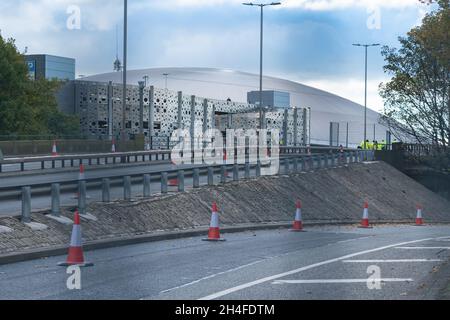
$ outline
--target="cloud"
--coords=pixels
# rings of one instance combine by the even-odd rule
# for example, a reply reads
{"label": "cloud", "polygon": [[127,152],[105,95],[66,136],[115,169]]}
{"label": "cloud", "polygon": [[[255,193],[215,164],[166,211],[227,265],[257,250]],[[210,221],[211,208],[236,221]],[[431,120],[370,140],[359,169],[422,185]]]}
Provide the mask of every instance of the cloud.
{"label": "cloud", "polygon": [[[423,6],[418,0],[281,0],[282,5],[275,8],[280,9],[302,9],[318,11],[344,9],[359,7],[373,7],[375,6],[383,8],[401,8]],[[145,3],[141,1],[135,4],[138,6],[150,6],[173,10],[177,10],[180,8],[184,8],[188,7],[193,8],[200,8],[216,6],[224,6],[241,5],[243,1],[241,0],[153,0],[155,1]]]}
{"label": "cloud", "polygon": [[[364,92],[365,84],[363,80],[352,78],[342,79],[312,79],[304,81],[298,81],[300,82],[318,89],[324,90],[358,103],[364,106]],[[384,108],[384,103],[378,91],[379,84],[388,80],[387,78],[380,78],[376,79],[368,80],[368,108],[378,112],[382,111]]]}
{"label": "cloud", "polygon": [[363,7],[370,8],[375,6],[382,8],[389,8],[393,9],[398,8],[414,7],[421,6],[420,2],[417,0],[283,0],[283,7],[288,8],[298,8],[310,10],[328,10],[345,9],[359,7]]}

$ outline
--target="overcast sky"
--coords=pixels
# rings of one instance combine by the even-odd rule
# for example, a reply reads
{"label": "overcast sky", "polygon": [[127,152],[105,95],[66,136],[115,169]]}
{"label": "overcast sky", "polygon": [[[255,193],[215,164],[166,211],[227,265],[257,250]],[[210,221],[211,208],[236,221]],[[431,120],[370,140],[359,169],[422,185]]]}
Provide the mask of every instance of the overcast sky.
{"label": "overcast sky", "polygon": [[[379,43],[398,47],[397,37],[406,34],[432,7],[420,4],[418,0],[284,0],[282,6],[265,8],[265,74],[299,82],[332,92],[362,104],[364,100],[364,52],[362,48],[353,47],[351,43]],[[259,73],[259,8],[243,6],[240,0],[129,0],[129,69],[157,67],[209,67],[233,69],[255,73]],[[0,0],[0,29],[3,37],[14,37],[21,52],[28,46],[28,53],[44,53],[72,57],[77,60],[77,75],[88,75],[110,72],[116,55],[116,29],[122,39],[123,17],[123,0]],[[378,111],[383,108],[383,103],[378,94],[378,84],[388,78],[382,73],[383,61],[378,48],[369,51],[369,107]],[[79,30],[76,17],[78,9],[80,13]]]}

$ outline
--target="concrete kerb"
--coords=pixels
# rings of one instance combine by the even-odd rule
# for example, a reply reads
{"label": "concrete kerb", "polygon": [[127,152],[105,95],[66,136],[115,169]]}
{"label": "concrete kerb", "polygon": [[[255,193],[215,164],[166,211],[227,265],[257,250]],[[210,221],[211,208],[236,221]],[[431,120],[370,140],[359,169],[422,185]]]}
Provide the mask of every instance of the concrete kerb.
{"label": "concrete kerb", "polygon": [[[137,244],[147,243],[194,237],[203,236],[208,233],[208,227],[202,227],[194,230],[182,231],[170,231],[141,235],[91,241],[83,243],[83,247],[84,251],[91,251],[103,249],[119,247]],[[69,245],[63,246],[53,246],[50,248],[41,248],[29,250],[17,253],[11,253],[0,255],[0,265],[9,264],[51,257],[67,254]],[[288,231],[292,226],[292,222],[282,222],[266,224],[250,224],[221,227],[221,233],[226,234],[236,233],[250,231],[256,231],[282,229]],[[360,221],[324,221],[322,222],[305,222],[303,227],[336,226],[344,226],[357,227]],[[372,222],[373,226],[391,225],[392,224],[411,225],[411,221],[407,220],[401,220],[399,221],[376,221]],[[437,225],[449,225],[450,223],[440,223],[428,224],[428,226]]]}

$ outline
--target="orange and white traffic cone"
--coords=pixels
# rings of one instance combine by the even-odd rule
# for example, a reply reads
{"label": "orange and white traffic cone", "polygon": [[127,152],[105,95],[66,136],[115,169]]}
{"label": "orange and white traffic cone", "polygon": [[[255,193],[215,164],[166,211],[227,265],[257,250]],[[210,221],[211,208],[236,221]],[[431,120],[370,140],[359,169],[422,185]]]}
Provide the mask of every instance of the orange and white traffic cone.
{"label": "orange and white traffic cone", "polygon": [[208,237],[207,239],[203,239],[203,241],[211,241],[215,242],[220,241],[224,241],[226,240],[220,237],[219,217],[217,205],[214,201],[212,208],[212,214]]}
{"label": "orange and white traffic cone", "polygon": [[88,267],[94,265],[91,263],[85,262],[84,257],[82,245],[82,239],[80,221],[80,216],[78,210],[75,213],[70,245],[68,255],[66,262],[58,263],[59,266],[66,266],[64,267],[73,266]]}
{"label": "orange and white traffic cone", "polygon": [[57,147],[56,141],[53,142],[52,152],[52,156],[58,156]]}
{"label": "orange and white traffic cone", "polygon": [[302,213],[302,205],[300,200],[298,200],[296,204],[296,213],[294,222],[293,227],[290,231],[295,232],[303,232]]}
{"label": "orange and white traffic cone", "polygon": [[[85,180],[85,171],[83,163],[82,165],[81,163],[79,169],[79,173],[78,180],[80,181]],[[79,197],[79,191],[75,193],[74,198],[74,199],[78,199]]]}
{"label": "orange and white traffic cone", "polygon": [[85,172],[84,165],[82,164],[80,164],[79,171],[79,176],[78,180],[85,180]]}
{"label": "orange and white traffic cone", "polygon": [[168,186],[172,187],[176,187],[180,184],[179,183],[178,179],[170,179],[168,182]]}
{"label": "orange and white traffic cone", "polygon": [[372,228],[369,225],[369,220],[368,211],[369,205],[367,201],[364,204],[363,218],[362,219],[361,223],[360,228]]}
{"label": "orange and white traffic cone", "polygon": [[417,211],[416,222],[416,226],[423,226],[424,224],[422,215],[422,211],[423,209],[421,205],[417,205]]}
{"label": "orange and white traffic cone", "polygon": [[112,139],[112,146],[111,151],[112,153],[116,153],[116,143],[115,139]]}

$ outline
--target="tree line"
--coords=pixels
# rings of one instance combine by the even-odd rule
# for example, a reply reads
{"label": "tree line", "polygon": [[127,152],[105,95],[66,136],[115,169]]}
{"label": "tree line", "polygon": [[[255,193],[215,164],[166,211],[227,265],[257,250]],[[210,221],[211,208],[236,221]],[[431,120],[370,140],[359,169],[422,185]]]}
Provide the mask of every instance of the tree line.
{"label": "tree line", "polygon": [[9,137],[32,136],[53,136],[57,137],[64,136],[79,135],[79,121],[78,117],[65,114],[59,111],[56,99],[55,94],[63,82],[55,80],[39,79],[33,80],[28,77],[28,69],[23,55],[19,53],[14,38],[4,39],[0,33],[0,135],[4,139]]}

